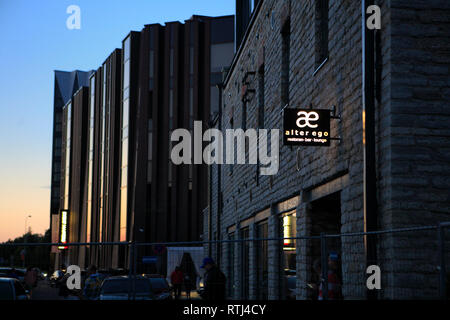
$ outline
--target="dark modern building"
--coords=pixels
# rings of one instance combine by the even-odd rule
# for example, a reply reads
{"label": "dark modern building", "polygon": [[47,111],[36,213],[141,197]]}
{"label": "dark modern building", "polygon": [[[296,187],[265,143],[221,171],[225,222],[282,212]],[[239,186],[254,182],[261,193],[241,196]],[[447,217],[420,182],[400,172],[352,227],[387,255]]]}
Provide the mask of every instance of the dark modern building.
{"label": "dark modern building", "polygon": [[[222,130],[240,128],[279,129],[279,171],[273,175],[261,175],[257,165],[214,165],[211,172],[211,202],[204,221],[204,240],[284,239],[284,241],[259,241],[231,242],[205,247],[206,253],[211,254],[226,272],[229,297],[239,299],[308,299],[319,298],[306,284],[318,283],[316,262],[327,264],[327,252],[335,252],[339,262],[342,298],[347,299],[379,298],[384,299],[436,299],[439,295],[439,258],[449,260],[449,250],[440,252],[436,230],[365,236],[330,237],[326,239],[285,239],[294,237],[319,237],[323,233],[331,235],[433,225],[450,220],[449,175],[449,73],[448,6],[442,7],[442,1],[371,1],[381,9],[381,29],[367,30],[362,4],[370,1],[278,0],[245,1],[237,0],[236,54],[223,85],[223,105],[214,126]],[[320,147],[283,145],[283,115],[288,109],[328,109],[335,118],[329,120],[331,140],[329,146]],[[367,265],[378,265],[381,271],[381,290],[367,290]]]}
{"label": "dark modern building", "polygon": [[[63,107],[72,100],[72,98],[77,91],[82,87],[88,85],[88,79],[92,71],[86,72],[76,70],[72,72],[59,71],[55,71],[54,105],[53,108],[53,132],[52,155],[51,191],[50,216],[52,236],[52,241],[56,243],[59,239],[59,222],[61,194],[60,190],[62,174],[61,175],[62,164],[61,160],[62,154],[62,149],[63,131],[62,127],[63,117]],[[58,252],[55,247],[52,252]]]}
{"label": "dark modern building", "polygon": [[[222,81],[222,70],[230,65],[234,52],[234,16],[216,17],[194,16],[184,23],[176,22],[146,25],[141,32],[132,31],[123,40],[121,49],[116,49],[90,78],[89,89],[82,89],[83,95],[88,91],[83,121],[79,120],[78,128],[83,128],[83,153],[73,156],[74,141],[62,154],[72,153],[72,160],[77,162],[81,156],[80,167],[72,162],[70,175],[80,175],[70,184],[69,197],[79,202],[60,203],[59,211],[67,209],[69,242],[80,241],[85,242],[137,241],[141,242],[186,241],[200,240],[202,236],[202,214],[207,205],[208,172],[206,165],[174,165],[170,158],[171,149],[170,136],[175,128],[184,128],[192,131],[194,120],[203,121],[204,129],[208,127],[211,116],[218,113],[219,91],[216,85]],[[103,268],[128,266],[129,253],[126,246],[96,246],[92,245],[79,250],[65,249],[65,263],[76,263],[83,267],[92,262]],[[167,252],[163,252],[159,271],[163,272]],[[154,253],[142,251],[139,255],[149,255]]]}

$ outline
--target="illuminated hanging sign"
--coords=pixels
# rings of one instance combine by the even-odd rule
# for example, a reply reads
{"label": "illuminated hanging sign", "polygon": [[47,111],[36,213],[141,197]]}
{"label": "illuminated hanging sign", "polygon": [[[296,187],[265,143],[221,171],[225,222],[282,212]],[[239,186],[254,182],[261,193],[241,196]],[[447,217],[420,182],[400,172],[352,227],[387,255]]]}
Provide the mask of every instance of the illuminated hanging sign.
{"label": "illuminated hanging sign", "polygon": [[286,108],[284,111],[284,118],[283,139],[284,145],[309,146],[330,146],[330,126],[331,112],[330,110],[316,109],[298,109]]}
{"label": "illuminated hanging sign", "polygon": [[[67,243],[68,225],[68,211],[66,210],[62,210],[61,213],[60,235],[60,243]],[[59,246],[58,249],[66,249],[69,247],[65,246]]]}

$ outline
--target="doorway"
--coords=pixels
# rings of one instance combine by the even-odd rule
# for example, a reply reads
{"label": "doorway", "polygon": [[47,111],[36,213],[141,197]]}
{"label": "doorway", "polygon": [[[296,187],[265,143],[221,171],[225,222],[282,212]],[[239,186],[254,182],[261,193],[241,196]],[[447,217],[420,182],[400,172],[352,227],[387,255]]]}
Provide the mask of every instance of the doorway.
{"label": "doorway", "polygon": [[[341,196],[339,191],[311,202],[311,209],[310,213],[311,219],[311,236],[319,236],[323,233],[329,235],[341,234]],[[333,262],[327,264],[334,270],[340,282],[342,278],[342,269],[341,256],[342,250],[340,237],[334,237],[332,238],[326,238],[326,243],[327,259],[331,255]],[[310,247],[311,265],[311,272],[309,281],[313,284],[319,285],[320,281],[321,259],[321,244],[320,239],[313,239]],[[315,291],[311,291],[308,298],[317,299],[319,292]]]}

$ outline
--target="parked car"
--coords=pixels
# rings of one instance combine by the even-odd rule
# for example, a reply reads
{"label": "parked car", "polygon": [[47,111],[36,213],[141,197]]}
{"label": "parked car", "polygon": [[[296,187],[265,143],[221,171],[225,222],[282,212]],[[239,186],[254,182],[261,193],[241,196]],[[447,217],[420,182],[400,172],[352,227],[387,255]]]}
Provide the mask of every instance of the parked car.
{"label": "parked car", "polygon": [[[14,268],[15,272],[16,276],[17,274],[17,279],[22,283],[24,283],[24,278],[26,270],[22,268]],[[11,275],[13,268],[9,267],[4,267],[0,268],[0,273],[5,273],[3,274]]]}
{"label": "parked car", "polygon": [[0,300],[29,300],[30,298],[29,292],[25,289],[18,279],[12,278],[0,278]]}
{"label": "parked car", "polygon": [[[99,300],[128,300],[132,284],[132,279],[127,276],[113,276],[105,279],[102,284],[100,289]],[[135,300],[159,300],[157,296],[153,292],[150,281],[147,277],[138,276],[135,280]],[[130,298],[132,298],[133,296],[132,292]]]}
{"label": "parked car", "polygon": [[158,300],[168,300],[172,299],[171,290],[171,289],[167,281],[162,275],[154,274],[145,274],[144,277],[148,278],[150,281],[152,290]]}

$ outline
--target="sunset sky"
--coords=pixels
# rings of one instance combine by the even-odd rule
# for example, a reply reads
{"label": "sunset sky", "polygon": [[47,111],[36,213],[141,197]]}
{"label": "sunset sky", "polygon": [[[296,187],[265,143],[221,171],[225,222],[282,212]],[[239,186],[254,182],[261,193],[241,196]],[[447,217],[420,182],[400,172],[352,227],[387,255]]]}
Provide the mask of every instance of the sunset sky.
{"label": "sunset sky", "polygon": [[[0,242],[22,235],[25,230],[25,219],[28,214],[33,216],[27,220],[34,233],[44,233],[49,226],[50,184],[54,70],[63,70],[67,71],[96,69],[120,43],[130,30],[140,31],[145,24],[187,20],[194,14],[216,16],[234,14],[234,0],[165,0],[102,1],[82,0],[43,0],[37,1],[15,0],[0,0],[0,37],[2,42],[0,49]],[[81,30],[68,30],[65,22],[69,16],[66,12],[68,5],[78,5],[81,10]]]}

